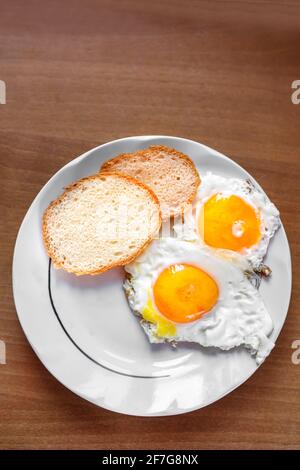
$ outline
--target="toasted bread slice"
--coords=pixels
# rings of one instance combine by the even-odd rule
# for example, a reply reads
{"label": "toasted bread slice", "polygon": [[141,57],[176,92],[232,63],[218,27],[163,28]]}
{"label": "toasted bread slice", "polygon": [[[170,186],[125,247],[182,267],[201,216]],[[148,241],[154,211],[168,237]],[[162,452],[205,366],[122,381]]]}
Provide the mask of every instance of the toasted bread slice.
{"label": "toasted bread slice", "polygon": [[46,210],[43,217],[43,237],[47,251],[52,260],[55,267],[62,268],[77,275],[90,274],[97,274],[116,266],[124,265],[130,262],[143,251],[158,232],[161,224],[161,219],[159,203],[155,194],[146,186],[132,178],[125,175],[105,173],[84,178],[70,185],[59,198],[52,202]]}
{"label": "toasted bread slice", "polygon": [[165,219],[182,213],[195,197],[200,181],[199,175],[191,159],[183,153],[165,146],[150,146],[149,148],[132,153],[122,154],[104,163],[99,171],[104,172],[116,172],[131,176],[137,179],[151,188],[157,195],[161,206],[162,218]]}

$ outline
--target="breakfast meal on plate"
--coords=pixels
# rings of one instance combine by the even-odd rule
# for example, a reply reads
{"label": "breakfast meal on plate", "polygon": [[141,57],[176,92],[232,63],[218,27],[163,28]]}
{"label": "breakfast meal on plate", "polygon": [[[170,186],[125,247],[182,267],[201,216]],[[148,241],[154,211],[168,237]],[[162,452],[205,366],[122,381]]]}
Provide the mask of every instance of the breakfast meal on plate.
{"label": "breakfast meal on plate", "polygon": [[124,286],[131,309],[141,317],[141,324],[151,343],[188,341],[198,343],[206,347],[211,346],[226,350],[243,345],[256,355],[256,362],[261,363],[275,345],[268,338],[273,329],[273,324],[258,291],[238,266],[212,254],[210,251],[193,243],[172,238],[167,238],[154,241],[140,257],[125,267],[128,277],[125,281]]}
{"label": "breakfast meal on plate", "polygon": [[[263,192],[255,187],[251,181],[208,173],[200,177],[190,157],[176,150],[156,145],[146,149],[120,155],[105,162],[97,175],[83,178],[67,187],[62,195],[50,204],[43,216],[43,236],[46,249],[56,268],[62,268],[77,275],[98,274],[116,266],[125,266],[126,276],[124,288],[131,309],[139,317],[141,325],[151,343],[168,343],[193,342],[203,346],[227,350],[240,346],[247,348],[256,358],[259,365],[275,346],[269,337],[273,329],[273,323],[254,282],[258,275],[269,275],[271,270],[262,264],[270,241],[280,225],[279,212]],[[164,237],[163,229],[158,237],[160,228],[165,226],[170,218],[174,218],[173,232]]]}
{"label": "breakfast meal on plate", "polygon": [[105,162],[101,168],[101,172],[105,171],[122,173],[135,178],[150,187],[155,193],[159,200],[163,219],[167,219],[171,216],[181,214],[191,203],[195,196],[200,183],[200,177],[191,159],[183,153],[165,146],[154,146],[132,153],[122,154]]}
{"label": "breakfast meal on plate", "polygon": [[152,190],[128,176],[105,173],[84,178],[70,185],[60,197],[50,204],[43,215],[43,238],[48,253],[55,267],[64,269],[77,275],[101,273],[115,266],[125,265],[141,253],[158,232],[161,224],[161,216],[158,200]]}
{"label": "breakfast meal on plate", "polygon": [[251,182],[234,178],[227,178],[209,173],[202,177],[201,185],[193,202],[192,208],[184,214],[184,222],[177,220],[174,225],[174,230],[178,237],[187,240],[198,240],[200,245],[206,245],[217,251],[228,250],[244,257],[250,262],[252,267],[259,269],[271,239],[280,225],[279,213],[277,209],[263,193],[255,188]]}

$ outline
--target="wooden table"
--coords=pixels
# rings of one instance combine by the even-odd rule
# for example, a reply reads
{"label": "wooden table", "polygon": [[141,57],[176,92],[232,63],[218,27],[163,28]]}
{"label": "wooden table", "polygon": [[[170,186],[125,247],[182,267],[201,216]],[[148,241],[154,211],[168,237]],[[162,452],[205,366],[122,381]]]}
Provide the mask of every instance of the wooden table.
{"label": "wooden table", "polygon": [[[298,0],[228,1],[106,0],[35,1],[9,0],[0,6],[0,79],[7,83],[7,103],[0,106],[1,237],[0,242],[0,338],[7,346],[7,365],[0,365],[0,448],[147,448],[300,448],[300,367],[291,362],[291,343],[300,337],[300,287],[299,280],[300,258],[300,193],[299,189],[300,165],[300,106],[291,102],[291,83],[300,77],[300,5]],[[280,209],[292,250],[294,275],[293,296],[288,317],[275,349],[267,361],[248,382],[220,401],[204,409],[181,416],[165,418],[140,418],[124,416],[101,409],[80,399],[62,386],[49,374],[34,354],[21,329],[16,315],[11,288],[11,267],[14,244],[18,228],[32,200],[53,173],[76,156],[96,145],[121,137],[141,134],[161,134],[187,137],[204,143],[228,155],[254,175]]]}

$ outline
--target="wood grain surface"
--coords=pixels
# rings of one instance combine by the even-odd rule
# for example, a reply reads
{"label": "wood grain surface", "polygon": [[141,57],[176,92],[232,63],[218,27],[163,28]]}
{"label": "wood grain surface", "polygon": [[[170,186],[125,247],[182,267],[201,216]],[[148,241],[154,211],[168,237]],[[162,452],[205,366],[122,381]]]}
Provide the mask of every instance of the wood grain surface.
{"label": "wood grain surface", "polygon": [[[1,217],[0,222],[0,340],[6,341],[7,365],[0,365],[0,449],[67,448],[112,449],[229,448],[300,448],[300,366],[291,362],[291,343],[300,337],[300,193],[299,188],[300,166],[300,105],[291,104],[291,83],[300,77],[300,3],[296,0],[235,1],[99,0],[44,0],[9,0],[0,4],[0,77],[7,85],[7,103],[0,106]],[[254,176],[280,209],[291,247],[293,260],[293,296],[286,324],[270,357],[248,382],[220,401],[204,409],[180,416],[161,418],[145,418],[129,417],[101,409],[80,399],[62,386],[50,375],[35,355],[23,334],[16,315],[11,288],[11,264],[17,230],[32,200],[53,173],[76,156],[95,146],[120,137],[142,134],[160,134],[180,136],[200,141],[230,156]]]}

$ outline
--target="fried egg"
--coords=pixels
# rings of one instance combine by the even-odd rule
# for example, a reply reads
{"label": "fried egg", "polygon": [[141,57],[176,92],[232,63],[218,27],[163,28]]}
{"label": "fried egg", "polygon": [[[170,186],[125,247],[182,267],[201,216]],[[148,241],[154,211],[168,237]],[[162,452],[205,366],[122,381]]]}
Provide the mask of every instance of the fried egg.
{"label": "fried egg", "polygon": [[280,225],[279,212],[273,203],[269,200],[265,194],[255,188],[251,182],[235,178],[227,178],[210,173],[202,177],[202,181],[192,206],[184,215],[184,221],[177,218],[174,224],[174,230],[177,237],[186,240],[198,240],[201,245],[205,245],[215,251],[217,250],[225,255],[230,251],[232,255],[237,258],[242,257],[247,259],[254,268],[258,268],[266,254],[270,240]]}
{"label": "fried egg", "polygon": [[124,284],[130,307],[140,318],[142,326],[151,343],[170,342],[194,342],[206,347],[215,347],[226,350],[243,345],[256,355],[256,362],[261,363],[275,345],[268,337],[273,329],[272,320],[258,291],[251,283],[237,264],[230,263],[223,258],[215,255],[204,246],[200,246],[198,242],[190,242],[173,238],[165,238],[153,241],[149,248],[137,259],[125,267],[128,274]]}

